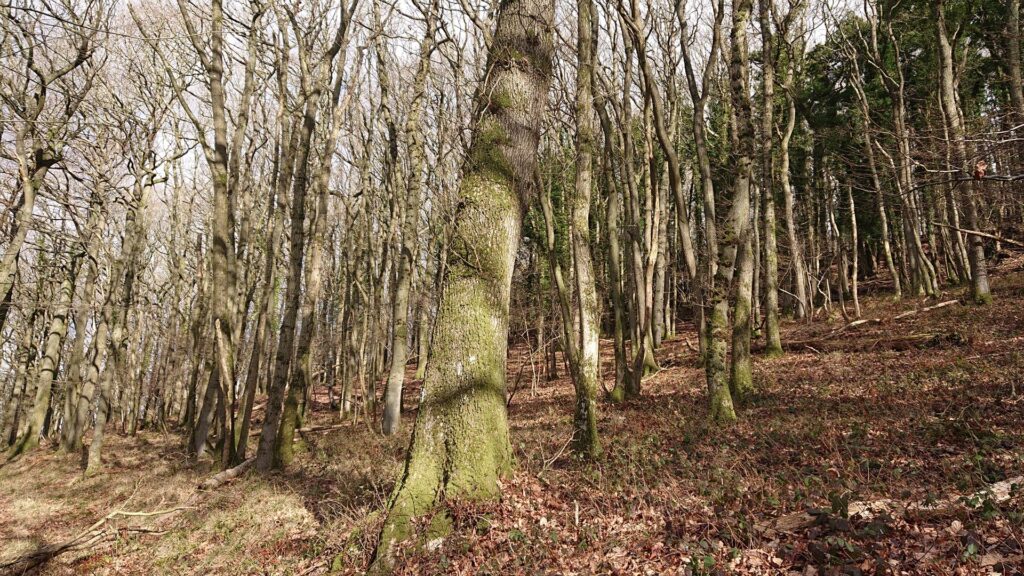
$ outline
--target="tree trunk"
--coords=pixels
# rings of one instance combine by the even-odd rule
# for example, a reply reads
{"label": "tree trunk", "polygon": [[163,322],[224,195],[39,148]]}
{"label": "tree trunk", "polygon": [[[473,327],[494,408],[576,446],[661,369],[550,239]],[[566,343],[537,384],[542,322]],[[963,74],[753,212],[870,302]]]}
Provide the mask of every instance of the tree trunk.
{"label": "tree trunk", "polygon": [[1020,9],[1020,0],[1007,0],[1007,20],[1006,24],[1007,30],[1006,38],[1007,44],[1007,66],[1009,70],[1010,82],[1009,92],[1018,118],[1017,122],[1024,122],[1024,80],[1022,80],[1021,46]]}
{"label": "tree trunk", "polygon": [[[941,66],[941,81],[942,107],[951,130],[955,154],[955,164],[953,168],[970,175],[974,172],[968,161],[966,138],[963,116],[957,98],[957,89],[953,66],[953,47],[950,43],[946,28],[944,0],[938,0],[934,6],[937,23],[937,33]],[[991,302],[992,298],[988,280],[987,266],[984,251],[983,239],[976,235],[968,235],[968,258],[971,275],[972,298],[976,304],[986,304]],[[968,225],[972,230],[981,230],[978,206],[981,182],[975,181],[965,199]]]}
{"label": "tree trunk", "polygon": [[53,383],[59,366],[61,349],[67,329],[67,318],[75,290],[75,281],[78,270],[78,257],[74,256],[65,268],[65,276],[59,288],[48,331],[44,343],[43,354],[38,367],[35,400],[26,430],[12,452],[13,457],[29,451],[37,447],[51,403]]}
{"label": "tree trunk", "polygon": [[403,387],[408,356],[409,314],[409,297],[416,264],[421,193],[425,160],[424,148],[425,144],[420,124],[429,72],[435,32],[434,19],[435,11],[433,2],[426,16],[426,32],[419,46],[419,61],[411,89],[413,93],[411,107],[404,129],[405,134],[409,141],[410,177],[402,206],[404,217],[398,274],[392,308],[393,328],[392,353],[386,391],[382,428],[383,435],[392,435],[397,429],[400,419]]}
{"label": "tree trunk", "polygon": [[511,0],[501,5],[482,89],[478,94],[474,136],[459,190],[458,212],[452,228],[451,251],[433,340],[432,357],[424,382],[421,403],[406,463],[389,505],[373,568],[389,569],[395,543],[409,536],[412,518],[449,498],[494,498],[499,492],[499,478],[506,475],[513,465],[506,413],[505,382],[509,303],[512,273],[520,238],[522,215],[535,193],[539,134],[552,72],[554,5],[550,0]]}
{"label": "tree trunk", "polygon": [[747,39],[747,30],[751,9],[752,0],[737,0],[733,5],[729,73],[731,94],[736,116],[737,147],[733,167],[734,171],[733,196],[728,218],[719,236],[718,247],[718,264],[709,300],[711,311],[708,330],[708,351],[705,369],[709,392],[711,418],[719,422],[728,422],[736,419],[726,365],[729,325],[729,291],[740,247],[746,243],[749,230],[750,192],[754,139],[749,92],[749,65]]}
{"label": "tree trunk", "polygon": [[[771,0],[759,0],[759,16],[762,39],[762,57],[763,61],[762,80],[762,202],[763,233],[764,237],[765,321],[766,354],[770,356],[782,355],[782,348],[779,323],[778,251],[777,247],[774,190],[774,113],[775,75],[775,45],[771,25]],[[759,297],[755,291],[754,298]]]}
{"label": "tree trunk", "polygon": [[752,239],[752,234],[748,234],[746,239],[739,249],[737,260],[736,294],[733,309],[732,347],[729,388],[733,398],[741,401],[751,395],[754,390],[751,351],[753,285],[755,248]]}

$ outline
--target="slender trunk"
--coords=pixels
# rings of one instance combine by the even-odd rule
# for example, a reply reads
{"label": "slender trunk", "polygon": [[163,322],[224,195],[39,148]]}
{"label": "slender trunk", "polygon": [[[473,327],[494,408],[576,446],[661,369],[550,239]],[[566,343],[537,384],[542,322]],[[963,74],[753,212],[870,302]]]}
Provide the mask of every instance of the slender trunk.
{"label": "slender trunk", "polygon": [[392,309],[393,327],[392,354],[387,384],[382,429],[384,435],[392,435],[397,429],[400,418],[403,386],[408,355],[409,315],[409,298],[417,253],[421,188],[425,162],[424,139],[421,133],[420,121],[424,104],[427,80],[430,70],[430,57],[434,43],[434,5],[432,4],[427,16],[426,32],[420,44],[418,67],[412,85],[412,104],[404,129],[406,135],[409,140],[410,178],[402,207],[404,218],[397,279]]}
{"label": "slender trunk", "polygon": [[1007,66],[1009,70],[1010,82],[1009,90],[1019,123],[1024,121],[1024,80],[1022,80],[1021,46],[1020,9],[1021,0],[1007,0],[1007,19],[1006,24],[1007,32],[1006,36],[1007,48]]}
{"label": "slender trunk", "polygon": [[65,277],[60,285],[50,321],[50,325],[44,343],[43,354],[38,367],[35,400],[26,430],[12,452],[14,456],[30,451],[37,447],[44,427],[44,423],[51,408],[52,390],[60,360],[60,355],[64,338],[67,330],[67,318],[75,290],[75,281],[78,270],[78,256],[74,256],[65,268]]}
{"label": "slender trunk", "polygon": [[[957,89],[953,66],[953,47],[950,43],[946,28],[945,9],[945,2],[940,0],[935,3],[935,15],[937,19],[937,32],[941,65],[941,89],[943,108],[948,124],[951,129],[955,154],[955,168],[966,174],[974,173],[967,160],[966,133],[961,109],[957,100]],[[968,257],[971,275],[972,299],[979,304],[991,303],[992,297],[988,281],[987,265],[984,252],[983,239],[976,235],[968,235]],[[971,191],[965,195],[965,199],[968,225],[973,230],[981,230],[978,204],[981,194],[981,182],[976,181],[972,182]]]}
{"label": "slender trunk", "polygon": [[36,354],[34,337],[35,323],[40,311],[36,308],[25,320],[21,340],[16,349],[14,358],[16,365],[14,377],[12,381],[12,398],[5,406],[4,425],[10,428],[0,427],[0,433],[6,432],[0,439],[0,447],[5,448],[15,443],[20,427],[20,414],[27,399],[30,366]]}
{"label": "slender trunk", "polygon": [[597,428],[597,391],[600,384],[600,357],[599,352],[600,318],[589,223],[592,189],[592,177],[595,145],[594,74],[597,22],[593,12],[593,0],[577,0],[578,54],[576,108],[576,173],[575,192],[571,199],[571,244],[575,273],[579,343],[575,378],[576,400],[574,415],[574,448],[577,453],[595,459],[601,451]]}
{"label": "slender trunk", "polygon": [[861,311],[858,290],[858,268],[859,252],[858,225],[856,215],[856,208],[853,195],[853,186],[852,182],[847,182],[847,198],[850,215],[851,234],[850,257],[851,266],[850,275],[850,290],[854,306],[855,318],[861,318]]}
{"label": "slender trunk", "polygon": [[[81,448],[86,420],[82,412],[89,413],[93,390],[91,386],[87,389],[84,378],[87,369],[86,342],[88,315],[86,311],[91,308],[95,294],[99,271],[96,261],[99,235],[93,232],[85,247],[86,252],[85,257],[86,277],[82,293],[82,299],[72,312],[72,321],[74,326],[75,336],[71,346],[71,356],[68,363],[68,378],[64,399],[63,427],[61,433],[61,448],[68,453],[78,452]],[[99,228],[100,209],[98,198],[94,197],[90,207],[88,230],[95,231]]]}
{"label": "slender trunk", "polygon": [[626,350],[626,307],[623,293],[622,260],[620,241],[619,216],[621,197],[614,168],[614,147],[612,143],[617,141],[611,125],[611,121],[603,100],[597,107],[605,139],[605,180],[608,187],[608,192],[605,224],[608,246],[608,271],[613,313],[614,330],[615,382],[611,395],[611,401],[620,402],[625,399],[628,374],[631,368],[628,364]]}
{"label": "slender trunk", "polygon": [[[766,354],[770,356],[783,354],[782,348],[779,321],[779,305],[778,252],[776,234],[776,224],[774,190],[774,113],[775,77],[775,45],[771,25],[771,0],[759,0],[759,16],[762,39],[763,68],[762,73],[762,167],[762,200],[764,276],[765,280],[765,324]],[[757,291],[753,295],[757,299]]]}

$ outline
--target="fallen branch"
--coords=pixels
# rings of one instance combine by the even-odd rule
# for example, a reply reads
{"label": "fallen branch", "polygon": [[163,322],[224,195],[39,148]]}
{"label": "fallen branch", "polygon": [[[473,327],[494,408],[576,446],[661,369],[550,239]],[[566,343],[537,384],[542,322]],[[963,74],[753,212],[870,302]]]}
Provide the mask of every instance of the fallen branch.
{"label": "fallen branch", "polygon": [[208,490],[216,488],[244,474],[255,462],[255,458],[249,458],[237,466],[223,471],[213,476],[199,484],[199,489],[204,490]]}
{"label": "fallen branch", "polygon": [[950,225],[937,222],[933,222],[934,225],[954,230],[966,234],[991,239],[1000,242],[1022,247],[1024,247],[1024,243],[1014,240],[1001,237],[991,234],[979,231],[961,228]]}
{"label": "fallen branch", "polygon": [[[823,336],[808,340],[788,342],[784,342],[784,346],[791,348],[797,348],[806,347],[810,348],[810,344],[820,343],[831,339],[849,329],[867,324],[884,324],[887,320],[881,317],[877,318],[855,320],[844,325]],[[950,300],[926,307],[907,311],[894,316],[889,320],[898,320],[918,314],[953,305],[958,304],[960,300]]]}
{"label": "fallen branch", "polygon": [[[950,514],[963,506],[974,508],[986,500],[997,503],[1009,500],[1014,490],[1024,490],[1024,476],[1018,476],[991,485],[967,497],[950,497],[929,503],[917,502],[906,504],[900,501],[885,499],[853,502],[848,505],[848,516],[852,519],[866,521],[884,514],[894,517],[932,517]],[[785,515],[776,519],[758,523],[756,529],[769,537],[781,532],[791,532],[813,526],[824,513],[814,513],[806,510]]]}
{"label": "fallen branch", "polygon": [[304,434],[314,433],[314,431],[327,431],[340,429],[348,426],[350,424],[320,424],[322,425],[308,426],[301,428],[296,428],[297,433]]}
{"label": "fallen branch", "polygon": [[66,552],[88,548],[121,532],[131,532],[153,534],[160,534],[164,532],[156,529],[141,527],[123,527],[119,528],[106,526],[110,521],[120,516],[127,517],[147,517],[165,515],[179,511],[194,508],[190,506],[179,506],[174,508],[149,512],[139,512],[116,510],[111,512],[80,533],[63,543],[41,547],[34,551],[15,558],[0,565],[0,570],[6,570],[11,569],[11,573],[24,573],[47,562],[57,556]]}
{"label": "fallen branch", "polygon": [[958,304],[960,300],[950,300],[948,301],[942,302],[935,305],[915,310],[907,311],[896,316],[892,319],[897,320],[917,314],[953,305]]}
{"label": "fallen branch", "polygon": [[546,472],[563,453],[575,437],[575,434],[571,434],[569,438],[556,453],[551,459],[546,461],[543,466],[541,470],[537,473],[537,478],[540,479],[542,475]]}

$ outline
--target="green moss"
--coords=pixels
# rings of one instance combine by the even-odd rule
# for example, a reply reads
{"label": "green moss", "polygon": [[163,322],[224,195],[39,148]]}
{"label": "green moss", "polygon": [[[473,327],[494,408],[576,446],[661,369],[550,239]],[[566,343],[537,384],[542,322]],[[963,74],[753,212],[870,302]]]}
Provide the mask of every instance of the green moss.
{"label": "green moss", "polygon": [[446,537],[451,533],[453,525],[451,518],[445,511],[441,510],[434,514],[427,529],[426,535],[427,541]]}
{"label": "green moss", "polygon": [[[483,118],[478,126],[476,137],[470,154],[473,168],[479,173],[479,177],[484,177],[501,182],[507,182],[511,175],[511,168],[504,154],[503,148],[508,139],[507,131],[494,116],[488,116]],[[465,189],[471,182],[464,182],[463,187]],[[473,176],[467,176],[466,180],[470,180]]]}
{"label": "green moss", "polygon": [[749,361],[741,363],[734,368],[730,385],[732,394],[736,399],[741,400],[748,398],[754,391],[753,378],[751,365]]}
{"label": "green moss", "polygon": [[622,403],[625,399],[625,388],[620,385],[616,385],[613,389],[609,395],[609,400],[614,403]]}

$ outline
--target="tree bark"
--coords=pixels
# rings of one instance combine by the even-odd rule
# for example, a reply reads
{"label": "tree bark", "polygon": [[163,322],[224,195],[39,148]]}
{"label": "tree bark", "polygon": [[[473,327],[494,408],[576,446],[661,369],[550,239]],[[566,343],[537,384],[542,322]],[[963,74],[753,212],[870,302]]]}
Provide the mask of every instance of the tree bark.
{"label": "tree bark", "polygon": [[[955,165],[951,168],[960,170],[967,174],[973,174],[973,167],[968,165],[966,134],[962,113],[957,96],[957,87],[953,67],[953,47],[950,42],[946,27],[945,8],[945,0],[938,0],[934,6],[941,67],[940,82],[942,98],[942,107],[951,132],[955,154]],[[971,276],[971,296],[976,304],[989,304],[992,299],[982,238],[971,234],[968,238],[968,258]],[[975,230],[981,230],[978,205],[982,183],[974,181],[964,199],[969,227]]]}
{"label": "tree bark", "polygon": [[65,276],[59,287],[47,334],[44,342],[43,355],[39,363],[37,375],[36,395],[28,425],[21,438],[14,448],[11,455],[16,456],[32,450],[37,447],[51,403],[53,385],[59,365],[62,346],[67,329],[67,317],[74,296],[79,257],[75,255],[64,268]]}
{"label": "tree bark", "polygon": [[774,190],[775,186],[774,151],[774,106],[776,55],[775,40],[771,25],[772,0],[759,0],[759,17],[762,40],[762,148],[762,211],[764,242],[765,309],[764,313],[765,323],[766,355],[775,356],[783,354],[780,334],[778,260]]}
{"label": "tree bark", "polygon": [[404,127],[404,132],[409,142],[408,153],[410,164],[409,184],[406,188],[402,209],[404,216],[398,273],[392,309],[393,328],[392,353],[386,391],[382,427],[383,435],[392,435],[397,429],[400,419],[402,395],[408,352],[410,291],[416,264],[421,193],[425,161],[424,142],[421,125],[427,81],[430,70],[431,55],[434,46],[435,24],[435,7],[433,1],[426,16],[426,32],[419,46],[419,61],[412,85],[412,100],[409,114]]}
{"label": "tree bark", "polygon": [[473,139],[459,189],[457,214],[452,230],[449,260],[421,402],[406,463],[389,505],[374,563],[376,571],[390,568],[395,543],[409,536],[411,519],[447,499],[497,497],[500,479],[511,470],[512,457],[506,413],[505,382],[509,304],[512,273],[520,238],[522,214],[535,195],[538,141],[552,72],[554,3],[549,0],[510,0],[501,5],[482,89],[478,92]]}

